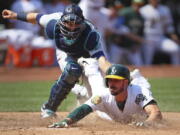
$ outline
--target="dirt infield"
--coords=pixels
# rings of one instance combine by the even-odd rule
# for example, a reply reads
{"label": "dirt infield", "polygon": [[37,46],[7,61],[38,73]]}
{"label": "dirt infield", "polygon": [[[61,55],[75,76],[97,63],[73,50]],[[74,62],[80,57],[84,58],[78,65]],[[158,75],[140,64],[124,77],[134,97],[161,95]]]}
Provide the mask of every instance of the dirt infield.
{"label": "dirt infield", "polygon": [[[65,129],[50,129],[46,126],[60,119],[64,118],[67,113],[65,112],[58,113],[59,118],[55,120],[42,120],[40,117],[40,112],[35,113],[29,112],[14,112],[12,113],[0,112],[0,135],[180,135],[180,113],[171,113],[163,112],[164,119],[163,123],[153,128],[135,128],[127,125],[112,123],[98,119],[95,114],[92,114],[78,123],[78,124],[71,128]],[[19,81],[46,80],[54,80],[58,78],[60,72],[58,68],[41,68],[19,69],[9,69],[0,67],[0,82],[15,82]],[[144,76],[148,78],[155,77],[180,77],[180,67],[163,66],[145,67],[140,69]],[[131,70],[135,67],[130,67]]]}
{"label": "dirt infield", "polygon": [[[71,128],[63,129],[50,129],[46,126],[56,120],[44,120],[40,119],[40,113],[25,113],[19,112],[21,113],[0,113],[0,135],[179,135],[180,133],[180,113],[163,113],[164,119],[165,119],[163,124],[153,128],[137,128],[126,125],[119,124],[115,123],[112,123],[98,119],[95,114],[92,114],[78,123],[78,124]],[[58,113],[59,116],[63,117],[68,113]]]}

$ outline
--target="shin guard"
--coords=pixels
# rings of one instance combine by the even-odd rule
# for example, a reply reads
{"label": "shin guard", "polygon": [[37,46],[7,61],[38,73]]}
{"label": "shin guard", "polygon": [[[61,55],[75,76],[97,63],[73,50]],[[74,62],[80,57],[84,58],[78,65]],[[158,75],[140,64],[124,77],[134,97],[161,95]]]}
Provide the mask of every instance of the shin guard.
{"label": "shin guard", "polygon": [[68,63],[67,66],[66,66],[64,71],[61,75],[59,79],[53,86],[51,89],[51,91],[49,99],[47,104],[45,105],[46,107],[47,108],[53,111],[56,111],[58,107],[61,103],[66,97],[69,93],[72,88],[73,88],[75,84],[78,80],[82,73],[82,69],[79,64],[78,64],[74,62],[72,63]]}

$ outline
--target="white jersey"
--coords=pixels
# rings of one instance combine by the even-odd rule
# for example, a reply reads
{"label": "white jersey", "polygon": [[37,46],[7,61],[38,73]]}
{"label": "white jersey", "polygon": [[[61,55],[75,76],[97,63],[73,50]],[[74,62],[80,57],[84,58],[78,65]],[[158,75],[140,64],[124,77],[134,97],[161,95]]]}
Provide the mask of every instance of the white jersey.
{"label": "white jersey", "polygon": [[[144,87],[140,87],[139,85],[135,85],[131,84],[133,85],[129,85],[128,90],[128,96],[125,103],[124,110],[122,111],[119,109],[115,100],[115,97],[108,92],[105,94],[91,97],[85,104],[89,105],[93,110],[94,111],[99,111],[103,112],[102,115],[108,115],[104,118],[107,119],[122,122],[124,122],[131,119],[132,117],[133,116],[137,114],[146,114],[142,108],[155,98],[152,97],[152,95],[151,91]],[[103,90],[106,91],[108,91],[108,89]],[[106,117],[108,116],[109,118]]]}
{"label": "white jersey", "polygon": [[156,8],[149,4],[144,6],[140,9],[141,16],[142,15],[145,20],[145,28],[144,33],[145,31],[145,36],[152,39],[161,37],[166,33],[164,32],[170,33],[174,32],[174,29],[172,23],[172,17],[170,11],[168,7],[162,5],[158,5]]}
{"label": "white jersey", "polygon": [[142,15],[145,21],[145,26],[144,31],[145,37],[148,42],[147,43],[143,48],[144,50],[142,51],[147,53],[144,53],[144,60],[146,65],[152,64],[154,53],[157,51],[155,50],[160,50],[170,55],[171,61],[171,63],[175,65],[179,64],[179,45],[172,40],[167,38],[165,35],[166,34],[170,34],[174,33],[174,30],[172,17],[169,9],[167,6],[159,5],[156,8],[149,4],[144,6],[140,9],[141,16]]}

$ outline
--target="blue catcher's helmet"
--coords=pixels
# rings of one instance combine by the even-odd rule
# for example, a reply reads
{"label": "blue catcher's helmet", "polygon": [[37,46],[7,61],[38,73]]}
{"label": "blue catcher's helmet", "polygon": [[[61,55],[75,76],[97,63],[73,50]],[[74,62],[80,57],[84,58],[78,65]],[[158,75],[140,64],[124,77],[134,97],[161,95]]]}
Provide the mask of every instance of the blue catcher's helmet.
{"label": "blue catcher's helmet", "polygon": [[68,6],[67,6],[64,11],[62,16],[61,17],[59,21],[60,30],[62,35],[67,38],[70,39],[76,39],[84,29],[85,27],[84,20],[84,16],[83,16],[81,8],[77,5],[73,4]]}

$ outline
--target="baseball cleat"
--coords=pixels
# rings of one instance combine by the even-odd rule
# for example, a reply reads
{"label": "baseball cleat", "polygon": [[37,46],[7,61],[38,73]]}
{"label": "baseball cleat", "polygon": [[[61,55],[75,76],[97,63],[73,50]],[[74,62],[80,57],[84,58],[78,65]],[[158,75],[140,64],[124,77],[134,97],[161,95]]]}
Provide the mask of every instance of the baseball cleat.
{"label": "baseball cleat", "polygon": [[41,108],[41,116],[43,119],[48,118],[57,117],[56,113],[53,111],[44,107],[46,106],[43,104]]}

